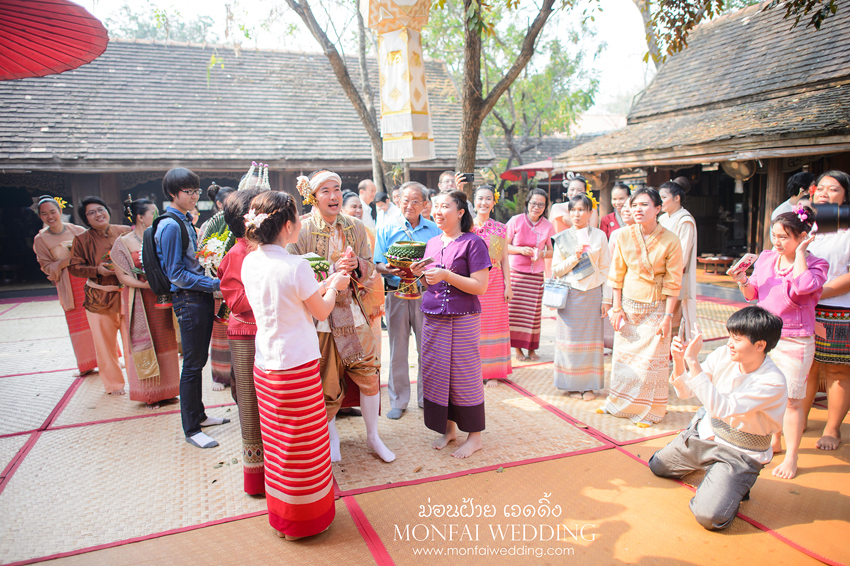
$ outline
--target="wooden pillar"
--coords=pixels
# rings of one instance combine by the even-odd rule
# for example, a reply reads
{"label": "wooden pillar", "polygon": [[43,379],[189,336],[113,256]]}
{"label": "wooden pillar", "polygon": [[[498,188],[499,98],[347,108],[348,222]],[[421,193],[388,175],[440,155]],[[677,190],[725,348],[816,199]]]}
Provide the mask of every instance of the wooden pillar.
{"label": "wooden pillar", "polygon": [[78,214],[78,207],[83,199],[88,196],[101,196],[101,189],[99,183],[99,176],[96,174],[70,174],[71,200],[74,209],[72,215],[73,223],[81,226],[85,226]]}
{"label": "wooden pillar", "polygon": [[99,176],[100,196],[107,204],[111,211],[111,218],[110,222],[113,224],[122,224],[124,219],[123,214],[123,201],[126,197],[121,195],[121,181],[120,174],[116,173],[101,173]]}
{"label": "wooden pillar", "polygon": [[771,214],[786,198],[784,176],[782,172],[782,162],[780,158],[767,159],[767,179],[762,213],[763,225],[762,241],[763,247],[769,246],[771,241],[770,237],[771,223]]}
{"label": "wooden pillar", "polygon": [[292,171],[269,171],[269,181],[273,190],[286,192],[294,197],[299,213],[302,213],[302,204],[303,198],[298,192],[296,186],[296,173]]}
{"label": "wooden pillar", "polygon": [[612,190],[614,185],[613,174],[610,174],[608,183],[603,186],[600,190],[599,207],[599,217],[600,221],[605,216],[614,211],[611,201]]}

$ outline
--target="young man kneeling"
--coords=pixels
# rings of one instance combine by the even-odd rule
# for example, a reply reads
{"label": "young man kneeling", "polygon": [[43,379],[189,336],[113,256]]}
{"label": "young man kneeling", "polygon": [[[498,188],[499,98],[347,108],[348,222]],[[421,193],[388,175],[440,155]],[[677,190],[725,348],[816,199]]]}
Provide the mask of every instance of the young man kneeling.
{"label": "young man kneeling", "polygon": [[727,321],[729,336],[727,345],[711,353],[702,365],[697,361],[703,342],[698,326],[694,324],[694,339],[686,344],[678,337],[674,338],[671,347],[674,366],[671,381],[679,398],[697,397],[703,404],[688,427],[664,448],[655,453],[649,461],[649,467],[656,476],[678,479],[696,470],[706,470],[705,478],[688,505],[698,522],[707,530],[723,530],[732,523],[742,500],[748,500],[750,490],[762,469],[772,458],[771,435],[781,430],[787,398],[787,389],[784,375],[767,355],[780,339],[783,320],[760,307],[750,306],[734,313]]}

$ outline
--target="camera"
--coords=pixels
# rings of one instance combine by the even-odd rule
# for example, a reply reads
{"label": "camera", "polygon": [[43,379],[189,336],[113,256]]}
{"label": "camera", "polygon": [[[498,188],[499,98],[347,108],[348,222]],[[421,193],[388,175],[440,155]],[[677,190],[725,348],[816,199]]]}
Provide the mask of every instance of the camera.
{"label": "camera", "polygon": [[811,206],[816,211],[816,220],[819,233],[825,233],[836,232],[840,229],[846,229],[850,228],[850,205],[826,204],[815,204]]}

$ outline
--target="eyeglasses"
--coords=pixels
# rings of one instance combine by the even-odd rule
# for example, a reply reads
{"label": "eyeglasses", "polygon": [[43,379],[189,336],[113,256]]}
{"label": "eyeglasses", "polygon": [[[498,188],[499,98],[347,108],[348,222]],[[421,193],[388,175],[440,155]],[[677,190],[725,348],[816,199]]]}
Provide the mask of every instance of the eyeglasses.
{"label": "eyeglasses", "polygon": [[100,214],[106,214],[107,212],[106,208],[101,207],[99,208],[90,210],[86,212],[86,217],[93,217]]}
{"label": "eyeglasses", "polygon": [[528,204],[529,208],[543,208],[545,207],[545,203],[539,203],[531,202]]}
{"label": "eyeglasses", "polygon": [[420,205],[423,204],[423,201],[415,200],[411,201],[404,198],[401,202],[402,206],[406,206],[410,205],[415,207]]}
{"label": "eyeglasses", "polygon": [[180,192],[183,192],[191,196],[199,195],[201,191],[200,189],[180,189]]}

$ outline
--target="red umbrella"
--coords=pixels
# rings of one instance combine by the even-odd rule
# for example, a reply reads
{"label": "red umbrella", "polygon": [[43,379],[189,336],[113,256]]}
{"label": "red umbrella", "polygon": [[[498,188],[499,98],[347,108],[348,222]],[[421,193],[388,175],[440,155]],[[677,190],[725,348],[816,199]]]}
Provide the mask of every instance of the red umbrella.
{"label": "red umbrella", "polygon": [[102,24],[82,7],[68,0],[0,0],[0,80],[11,80],[55,74],[79,67],[95,59],[105,51],[108,41],[107,31]]}
{"label": "red umbrella", "polygon": [[512,181],[519,181],[523,173],[527,174],[529,177],[533,177],[537,172],[544,171],[551,171],[553,167],[552,157],[545,160],[531,163],[511,168],[500,175],[501,179]]}

